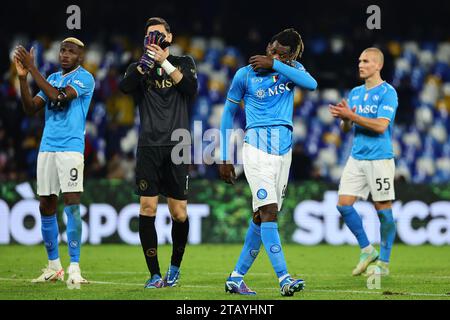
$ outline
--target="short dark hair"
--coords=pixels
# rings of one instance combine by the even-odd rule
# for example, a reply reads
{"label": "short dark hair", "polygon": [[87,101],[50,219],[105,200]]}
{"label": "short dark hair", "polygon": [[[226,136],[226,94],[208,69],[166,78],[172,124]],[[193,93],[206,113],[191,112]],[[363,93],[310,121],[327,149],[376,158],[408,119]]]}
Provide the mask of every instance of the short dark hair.
{"label": "short dark hair", "polygon": [[168,33],[171,33],[170,27],[166,20],[162,19],[164,18],[156,17],[152,17],[148,19],[146,23],[144,32],[147,33],[148,27],[155,25],[163,25],[165,29],[166,29]]}
{"label": "short dark hair", "polygon": [[278,41],[281,45],[285,46],[289,46],[291,49],[291,53],[294,55],[293,60],[295,60],[300,57],[301,57],[302,54],[304,49],[304,45],[302,39],[300,35],[296,30],[292,28],[289,28],[284,30],[273,36],[270,42],[271,45],[273,42]]}

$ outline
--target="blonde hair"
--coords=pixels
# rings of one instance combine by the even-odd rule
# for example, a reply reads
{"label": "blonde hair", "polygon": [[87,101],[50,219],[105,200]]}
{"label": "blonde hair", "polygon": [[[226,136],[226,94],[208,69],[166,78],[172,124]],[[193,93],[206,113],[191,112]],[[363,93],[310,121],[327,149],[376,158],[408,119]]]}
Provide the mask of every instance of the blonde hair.
{"label": "blonde hair", "polygon": [[67,43],[65,42],[72,43],[81,47],[84,48],[84,46],[85,46],[83,42],[78,39],[74,37],[69,37],[65,39],[61,42],[63,43]]}

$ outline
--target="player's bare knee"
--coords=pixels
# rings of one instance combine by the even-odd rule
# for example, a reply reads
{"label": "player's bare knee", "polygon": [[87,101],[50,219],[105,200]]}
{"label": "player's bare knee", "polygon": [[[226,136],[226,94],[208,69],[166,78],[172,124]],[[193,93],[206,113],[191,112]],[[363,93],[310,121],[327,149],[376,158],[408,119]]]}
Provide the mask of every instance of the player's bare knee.
{"label": "player's bare knee", "polygon": [[155,217],[157,212],[158,201],[158,197],[142,197],[144,196],[140,197],[140,215],[142,215],[150,217]]}
{"label": "player's bare knee", "polygon": [[80,204],[81,197],[81,193],[69,192],[71,193],[65,193],[63,194],[63,198],[65,206],[75,205]]}
{"label": "player's bare knee", "polygon": [[253,213],[253,223],[254,223],[259,226],[261,225],[261,218],[259,210]]}
{"label": "player's bare knee", "polygon": [[347,207],[351,206],[356,202],[351,199],[339,199],[338,202],[338,207]]}
{"label": "player's bare knee", "polygon": [[53,205],[46,203],[40,203],[39,210],[40,210],[40,214],[44,216],[51,216],[55,214],[56,212],[56,205],[53,206]]}
{"label": "player's bare knee", "polygon": [[346,197],[340,196],[338,200],[338,204],[337,205],[338,207],[349,206],[353,206],[356,200],[356,197]]}
{"label": "player's bare knee", "polygon": [[56,196],[46,196],[44,197],[40,197],[40,203],[39,208],[41,215],[48,216],[50,216],[56,213],[57,204],[57,200]]}
{"label": "player's bare knee", "polygon": [[259,211],[260,213],[261,222],[276,222],[277,220],[278,207],[277,204],[270,204],[268,205],[262,206]]}
{"label": "player's bare knee", "polygon": [[140,206],[140,214],[146,216],[152,217],[156,216],[157,210],[157,204],[154,203],[149,201],[141,201]]}
{"label": "player's bare knee", "polygon": [[140,208],[140,214],[146,216],[152,217],[156,216],[157,210],[157,205],[146,203],[141,203]]}
{"label": "player's bare knee", "polygon": [[182,223],[187,219],[187,203],[188,202],[184,201],[168,200],[169,206],[169,210],[172,217],[174,221]]}
{"label": "player's bare knee", "polygon": [[390,201],[378,201],[373,203],[377,211],[381,210],[390,209],[392,208],[392,202]]}
{"label": "player's bare knee", "polygon": [[186,221],[187,217],[187,213],[186,212],[182,213],[184,212],[177,212],[179,213],[171,214],[173,220],[177,222],[182,223]]}

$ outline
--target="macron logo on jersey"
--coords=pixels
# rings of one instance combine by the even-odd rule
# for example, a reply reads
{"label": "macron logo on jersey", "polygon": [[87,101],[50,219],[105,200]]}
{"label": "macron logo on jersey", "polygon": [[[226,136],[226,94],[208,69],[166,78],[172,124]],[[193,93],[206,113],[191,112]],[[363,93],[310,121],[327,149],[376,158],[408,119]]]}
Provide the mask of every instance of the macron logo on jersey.
{"label": "macron logo on jersey", "polygon": [[390,106],[386,105],[384,107],[383,105],[383,110],[389,111],[393,113],[394,113],[394,108]]}
{"label": "macron logo on jersey", "polygon": [[77,79],[73,81],[74,83],[75,84],[76,84],[82,88],[86,87],[84,85],[80,80]]}

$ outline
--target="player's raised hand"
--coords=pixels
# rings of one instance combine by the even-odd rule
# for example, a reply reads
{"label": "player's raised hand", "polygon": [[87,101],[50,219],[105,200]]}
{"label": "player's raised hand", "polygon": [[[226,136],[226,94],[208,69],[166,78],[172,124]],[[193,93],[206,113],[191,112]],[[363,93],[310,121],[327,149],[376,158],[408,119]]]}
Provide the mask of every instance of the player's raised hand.
{"label": "player's raised hand", "polygon": [[17,58],[25,69],[29,70],[34,67],[34,47],[31,48],[30,52],[29,52],[22,46],[20,45],[15,48],[14,57]]}
{"label": "player's raised hand", "polygon": [[336,105],[329,104],[329,110],[332,115],[336,118],[340,118],[343,120],[352,120],[352,118],[356,110],[356,106],[352,109],[350,109],[348,104],[346,100],[342,98],[342,101]]}
{"label": "player's raised hand", "polygon": [[329,104],[329,110],[333,117],[338,118],[339,118],[338,107],[342,107],[342,103],[340,101],[339,103],[335,105],[331,104]]}
{"label": "player's raised hand", "polygon": [[253,70],[264,69],[272,69],[273,65],[273,58],[268,57],[264,55],[256,55],[249,58],[249,62],[252,66]]}
{"label": "player's raised hand", "polygon": [[234,167],[232,164],[228,164],[224,163],[225,164],[219,164],[219,172],[220,178],[224,181],[229,184],[234,184],[236,179],[236,176]]}
{"label": "player's raised hand", "polygon": [[169,55],[169,50],[168,48],[164,49],[155,44],[151,44],[146,47],[151,52],[154,54],[154,60],[160,64],[166,60]]}
{"label": "player's raised hand", "polygon": [[28,74],[28,70],[24,68],[22,64],[15,55],[14,57],[14,61],[15,67],[17,71],[17,74],[19,78],[26,78],[26,77]]}

